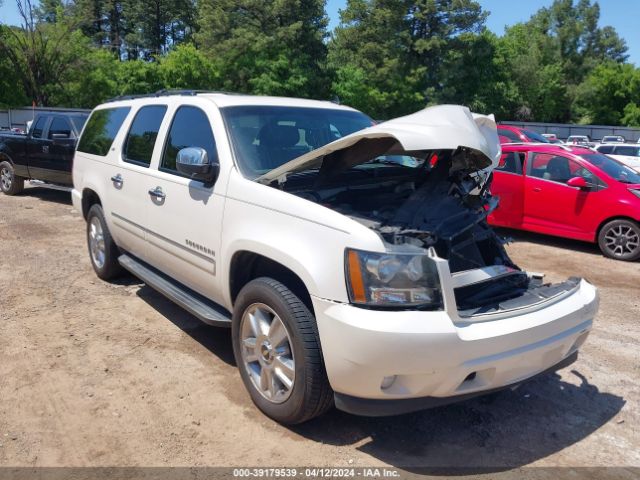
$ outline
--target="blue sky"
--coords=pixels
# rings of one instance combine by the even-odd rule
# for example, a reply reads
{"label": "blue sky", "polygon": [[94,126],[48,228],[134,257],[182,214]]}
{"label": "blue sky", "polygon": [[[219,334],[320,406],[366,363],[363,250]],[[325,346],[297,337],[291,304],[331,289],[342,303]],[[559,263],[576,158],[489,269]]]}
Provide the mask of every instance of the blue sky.
{"label": "blue sky", "polygon": [[[638,23],[640,19],[640,0],[598,0],[601,12],[600,19],[600,26],[611,25],[617,30],[618,34],[626,40],[628,48],[629,61],[640,66],[640,35],[638,31]],[[540,8],[549,6],[554,2],[551,0],[478,0],[484,10],[490,12],[487,21],[487,27],[498,35],[503,34],[505,26],[527,20]],[[340,20],[338,11],[346,5],[346,0],[327,0],[327,13],[330,19],[330,29],[336,26]]]}
{"label": "blue sky", "polygon": [[[609,25],[613,26],[626,41],[629,48],[629,60],[637,65],[640,65],[640,36],[638,32],[638,22],[640,18],[640,0],[599,0],[601,9],[600,26]],[[553,0],[479,0],[483,8],[490,12],[487,22],[487,27],[498,34],[503,34],[505,26],[526,20],[536,11],[540,8],[551,4]],[[18,17],[15,0],[0,0],[0,22],[12,24],[18,23]],[[335,27],[339,21],[339,9],[344,8],[347,0],[327,0],[327,12],[330,19],[330,28]]]}

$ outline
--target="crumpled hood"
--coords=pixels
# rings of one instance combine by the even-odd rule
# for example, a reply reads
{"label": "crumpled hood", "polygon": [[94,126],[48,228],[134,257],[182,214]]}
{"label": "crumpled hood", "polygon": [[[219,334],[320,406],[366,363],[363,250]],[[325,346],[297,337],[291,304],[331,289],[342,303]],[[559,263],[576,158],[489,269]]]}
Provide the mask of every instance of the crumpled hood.
{"label": "crumpled hood", "polygon": [[[363,140],[382,139],[387,147],[394,145],[405,151],[442,150],[456,150],[460,148],[467,148],[485,157],[487,161],[483,168],[488,171],[497,166],[501,153],[501,149],[494,116],[472,113],[467,107],[455,105],[441,105],[430,107],[406,116],[393,119],[351,134],[296,158],[276,168],[257,178],[256,181],[267,184],[291,173],[321,166],[327,155],[349,149],[359,143],[367,149],[368,144],[359,142]],[[358,155],[359,160],[350,163],[355,164],[370,160],[371,156]]]}

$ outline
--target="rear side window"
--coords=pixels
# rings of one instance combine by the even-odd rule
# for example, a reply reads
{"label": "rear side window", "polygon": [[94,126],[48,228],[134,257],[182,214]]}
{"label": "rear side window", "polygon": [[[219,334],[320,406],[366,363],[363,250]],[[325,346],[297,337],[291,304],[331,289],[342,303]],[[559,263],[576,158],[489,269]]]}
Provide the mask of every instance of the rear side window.
{"label": "rear side window", "polygon": [[130,110],[130,107],[116,107],[118,108],[103,109],[94,111],[89,120],[79,142],[77,149],[79,151],[100,156],[104,156],[108,153],[113,141]]}
{"label": "rear side window", "polygon": [[207,153],[209,161],[217,157],[215,141],[208,117],[201,109],[191,106],[182,106],[177,111],[173,119],[164,150],[161,162],[160,168],[173,173],[177,172],[176,163],[176,158],[177,154],[181,149],[189,147],[199,147],[204,149]]}
{"label": "rear side window", "polygon": [[32,138],[42,138],[43,132],[47,118],[47,117],[43,116],[39,117],[32,129]]}
{"label": "rear side window", "polygon": [[71,121],[75,127],[75,128],[77,132],[81,132],[84,125],[87,119],[87,117],[81,116],[73,116],[69,118],[71,119]]}
{"label": "rear side window", "polygon": [[522,175],[522,168],[524,157],[524,153],[510,152],[502,155],[499,163],[495,170],[498,171],[512,173]]}
{"label": "rear side window", "polygon": [[154,105],[140,108],[133,121],[126,139],[124,147],[124,161],[139,164],[145,166],[149,166],[159,129],[167,109],[165,105]]}
{"label": "rear side window", "polygon": [[71,138],[71,127],[69,123],[65,118],[55,116],[49,128],[48,137],[49,139],[53,139],[53,135],[62,135],[66,138]]}

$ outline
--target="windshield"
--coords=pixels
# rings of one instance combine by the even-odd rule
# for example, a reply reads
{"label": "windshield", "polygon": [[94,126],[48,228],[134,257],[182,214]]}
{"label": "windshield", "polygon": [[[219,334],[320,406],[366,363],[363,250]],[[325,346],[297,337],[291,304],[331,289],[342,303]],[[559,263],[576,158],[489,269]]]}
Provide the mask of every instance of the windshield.
{"label": "windshield", "polygon": [[584,154],[580,156],[593,165],[599,168],[611,177],[623,183],[636,184],[640,184],[640,174],[637,173],[632,169],[612,158],[598,153],[591,154]]}
{"label": "windshield", "polygon": [[523,133],[531,140],[541,143],[550,143],[548,138],[546,138],[540,134],[536,132],[528,130],[523,130]]}
{"label": "windshield", "polygon": [[361,112],[345,110],[318,108],[265,106],[236,106],[221,109],[230,137],[239,169],[246,178],[254,179],[287,162],[336,140],[362,129],[372,126],[372,120]]}

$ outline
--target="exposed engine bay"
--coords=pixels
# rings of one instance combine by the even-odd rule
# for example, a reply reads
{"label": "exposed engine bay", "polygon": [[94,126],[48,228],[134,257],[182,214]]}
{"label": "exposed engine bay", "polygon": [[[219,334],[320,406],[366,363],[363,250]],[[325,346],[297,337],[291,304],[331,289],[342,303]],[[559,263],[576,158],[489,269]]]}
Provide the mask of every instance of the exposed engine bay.
{"label": "exposed engine bay", "polygon": [[[387,244],[395,246],[407,245],[427,249],[432,246],[440,258],[447,259],[452,273],[492,266],[508,266],[509,274],[491,281],[457,288],[455,292],[459,309],[475,308],[490,305],[522,295],[529,286],[531,279],[512,262],[504,248],[503,241],[486,222],[487,215],[498,205],[498,199],[489,195],[491,176],[481,169],[488,165],[467,149],[454,151],[404,152],[400,155],[380,156],[367,162],[335,168],[336,162],[324,162],[320,168],[292,174],[274,186],[339,212],[377,232]],[[409,162],[410,166],[399,163],[399,157],[405,164]],[[328,172],[325,165],[333,166]]]}

